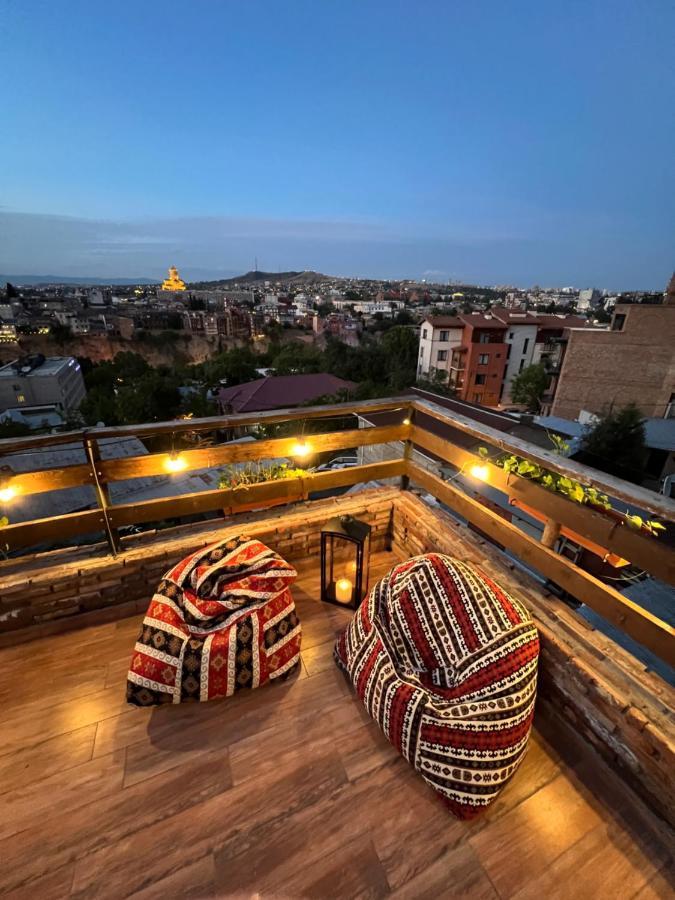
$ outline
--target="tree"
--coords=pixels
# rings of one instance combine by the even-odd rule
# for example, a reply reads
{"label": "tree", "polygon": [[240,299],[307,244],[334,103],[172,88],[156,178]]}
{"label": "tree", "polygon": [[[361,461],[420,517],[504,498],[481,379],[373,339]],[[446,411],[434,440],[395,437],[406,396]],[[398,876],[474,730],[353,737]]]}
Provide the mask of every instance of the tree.
{"label": "tree", "polygon": [[549,377],[543,364],[539,363],[527,367],[513,379],[511,390],[511,399],[513,403],[525,404],[530,412],[538,412],[540,408],[540,403],[549,383]]}
{"label": "tree", "polygon": [[600,470],[637,483],[642,481],[646,453],[644,420],[640,411],[635,404],[630,404],[622,408],[606,412],[583,435],[582,451],[579,457],[582,461]]}
{"label": "tree", "polygon": [[415,383],[416,376],[418,349],[418,338],[412,330],[404,326],[396,326],[386,331],[381,340],[381,344],[385,354],[385,368],[388,384],[395,390],[400,390],[409,387]]}

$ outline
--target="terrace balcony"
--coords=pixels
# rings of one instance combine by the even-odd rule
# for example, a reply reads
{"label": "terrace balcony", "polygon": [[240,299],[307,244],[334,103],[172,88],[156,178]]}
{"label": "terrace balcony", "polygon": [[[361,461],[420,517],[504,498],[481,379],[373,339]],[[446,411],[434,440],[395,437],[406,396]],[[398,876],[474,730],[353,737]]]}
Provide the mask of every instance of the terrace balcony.
{"label": "terrace balcony", "polygon": [[[0,788],[5,813],[0,824],[0,895],[17,897],[228,896],[320,897],[397,896],[412,897],[672,897],[675,746],[672,627],[615,589],[604,569],[594,575],[558,552],[560,538],[573,532],[601,560],[626,560],[671,586],[675,581],[675,556],[669,544],[502,469],[474,452],[478,445],[513,453],[641,509],[673,528],[673,501],[605,476],[416,397],[3,441],[0,449],[6,459],[80,442],[86,462],[4,475],[2,490],[15,494],[2,535],[9,557],[0,564]],[[371,584],[399,560],[431,549],[474,562],[528,606],[540,630],[541,652],[535,726],[525,761],[492,808],[470,823],[454,820],[369,719],[332,661],[332,644],[352,613],[320,602],[318,548],[320,527],[336,512],[355,515],[372,525]],[[303,627],[302,668],[290,681],[209,703],[140,711],[124,704],[126,670],[143,613],[161,573],[188,552],[232,533],[255,534],[295,564],[300,574],[293,591]],[[359,448],[359,466],[248,486],[183,493],[135,502],[116,502],[114,486],[135,479],[165,479],[168,458],[184,472],[299,455],[298,443],[318,461],[327,453]],[[41,520],[19,521],[22,497],[83,487],[90,486],[96,506]],[[539,516],[544,532],[523,531],[483,496],[460,487],[467,475]],[[108,439],[139,438],[157,452],[105,460]],[[217,435],[260,425],[285,429],[285,436],[219,444]],[[211,447],[184,440],[216,433]],[[150,524],[154,530],[124,536],[120,530]],[[339,419],[342,430],[327,430],[330,419]],[[463,437],[451,441],[439,425]]]}

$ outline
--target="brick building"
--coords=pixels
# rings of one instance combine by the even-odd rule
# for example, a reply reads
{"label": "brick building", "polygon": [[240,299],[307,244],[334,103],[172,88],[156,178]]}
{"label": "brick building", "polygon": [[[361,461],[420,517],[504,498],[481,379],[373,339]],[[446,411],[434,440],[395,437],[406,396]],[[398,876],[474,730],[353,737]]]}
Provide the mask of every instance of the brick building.
{"label": "brick building", "polygon": [[609,330],[603,331],[588,329],[571,330],[551,407],[552,415],[576,420],[582,411],[598,414],[609,408],[635,403],[645,416],[661,418],[675,415],[675,281],[672,279],[663,304],[617,304]]}

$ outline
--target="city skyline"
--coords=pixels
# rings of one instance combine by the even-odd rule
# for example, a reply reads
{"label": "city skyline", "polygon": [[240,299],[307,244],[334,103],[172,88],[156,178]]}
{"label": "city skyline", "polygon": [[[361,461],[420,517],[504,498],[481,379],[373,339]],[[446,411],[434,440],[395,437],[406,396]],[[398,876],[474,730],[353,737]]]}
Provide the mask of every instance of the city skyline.
{"label": "city skyline", "polygon": [[494,2],[468,8],[428,2],[420,15],[411,4],[361,4],[255,3],[243,5],[118,4],[114,11],[74,2],[65,10],[30,1],[4,10],[6,74],[1,92],[6,132],[0,150],[0,272],[68,277],[159,278],[174,263],[192,280],[233,276],[251,269],[256,255],[262,270],[315,270],[338,276],[448,280],[485,284],[598,286],[614,290],[662,290],[672,270],[675,217],[666,199],[675,193],[673,87],[668,41],[675,15],[666,4],[597,3],[562,11],[527,2],[508,9]]}

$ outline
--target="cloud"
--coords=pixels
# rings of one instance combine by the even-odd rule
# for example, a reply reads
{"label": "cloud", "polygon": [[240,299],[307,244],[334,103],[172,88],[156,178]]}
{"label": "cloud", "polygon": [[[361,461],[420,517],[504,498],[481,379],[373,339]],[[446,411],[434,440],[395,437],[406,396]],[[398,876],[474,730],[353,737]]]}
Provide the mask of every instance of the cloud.
{"label": "cloud", "polygon": [[331,274],[393,278],[421,278],[489,284],[573,284],[617,289],[658,288],[666,282],[672,268],[669,241],[654,242],[616,228],[600,229],[588,220],[548,222],[546,227],[493,228],[482,232],[476,223],[453,221],[419,229],[412,220],[398,225],[359,220],[277,219],[215,216],[102,220],[0,210],[0,273],[33,275],[52,274],[73,277],[163,277],[169,264],[176,264],[188,280],[225,277],[252,269],[257,256],[259,269],[269,271],[313,269]]}

